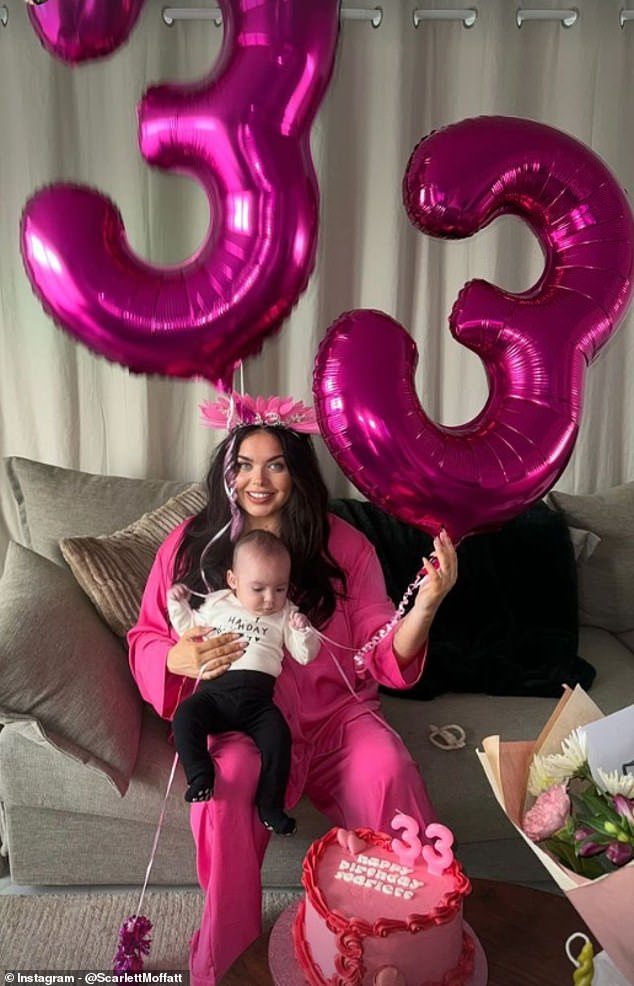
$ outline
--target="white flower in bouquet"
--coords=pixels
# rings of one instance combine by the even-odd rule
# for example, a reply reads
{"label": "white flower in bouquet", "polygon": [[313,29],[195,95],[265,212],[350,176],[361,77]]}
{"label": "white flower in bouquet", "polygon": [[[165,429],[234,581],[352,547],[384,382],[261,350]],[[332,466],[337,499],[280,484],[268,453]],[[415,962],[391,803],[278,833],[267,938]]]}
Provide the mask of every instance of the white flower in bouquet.
{"label": "white flower in bouquet", "polygon": [[634,799],[634,776],[626,774],[622,774],[615,770],[606,772],[598,768],[597,773],[602,787],[604,791],[614,796],[621,795],[629,799]]}
{"label": "white flower in bouquet", "polygon": [[562,753],[543,756],[535,755],[531,764],[528,781],[528,789],[530,793],[536,796],[556,784],[567,782],[570,778],[584,776],[588,768],[587,736],[583,730],[575,729],[562,743]]}

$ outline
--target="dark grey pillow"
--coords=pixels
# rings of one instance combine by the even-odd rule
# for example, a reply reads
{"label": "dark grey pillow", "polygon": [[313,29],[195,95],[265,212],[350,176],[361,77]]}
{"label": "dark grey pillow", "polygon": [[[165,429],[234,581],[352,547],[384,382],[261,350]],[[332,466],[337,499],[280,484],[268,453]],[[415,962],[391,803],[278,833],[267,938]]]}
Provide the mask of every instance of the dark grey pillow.
{"label": "dark grey pillow", "polygon": [[[560,697],[562,683],[590,688],[596,670],[577,654],[578,636],[577,592],[575,558],[566,523],[559,514],[538,501],[499,530],[471,536],[458,546],[459,580],[442,604],[432,624],[425,670],[420,680],[408,691],[382,690],[399,697],[429,699],[444,692],[481,692],[494,695],[528,695]],[[397,605],[420,567],[422,555],[428,555],[433,548],[430,536],[390,516],[372,504],[353,499],[332,500],[331,510],[361,530],[375,546],[391,597]]]}
{"label": "dark grey pillow", "polygon": [[82,590],[68,570],[11,541],[0,586],[0,724],[22,719],[35,719],[49,742],[69,756],[105,774],[121,794],[125,793],[136,762],[141,732],[142,700],[129,670],[125,648],[103,623]]}
{"label": "dark grey pillow", "polygon": [[578,569],[580,621],[582,625],[594,626],[619,634],[631,634],[634,630],[634,481],[592,494],[571,494],[555,491],[551,492],[550,499],[570,527],[592,533],[599,539],[591,554],[579,558]]}

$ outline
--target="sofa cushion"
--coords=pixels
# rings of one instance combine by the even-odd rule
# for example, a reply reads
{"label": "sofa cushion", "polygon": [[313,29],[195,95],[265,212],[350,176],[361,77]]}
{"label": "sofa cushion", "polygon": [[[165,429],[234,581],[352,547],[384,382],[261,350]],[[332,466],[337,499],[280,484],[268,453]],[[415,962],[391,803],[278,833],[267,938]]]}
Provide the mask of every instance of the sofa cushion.
{"label": "sofa cushion", "polygon": [[154,510],[145,514],[126,528],[109,535],[93,537],[74,537],[60,539],[60,549],[76,579],[97,608],[106,622],[117,635],[124,638],[137,619],[141,600],[149,572],[158,548],[170,532],[184,519],[198,512],[206,503],[206,495],[200,485],[193,484]]}
{"label": "sofa cushion", "polygon": [[0,722],[6,723],[18,720],[36,720],[45,739],[71,757],[105,774],[121,793],[125,793],[135,765],[140,739],[142,702],[129,670],[124,648],[103,623],[69,571],[12,541],[8,549],[4,572],[0,581],[1,606],[0,613]]}
{"label": "sofa cushion", "polygon": [[189,485],[188,483],[97,475],[17,457],[5,458],[5,466],[12,494],[17,507],[19,528],[14,539],[57,563],[64,564],[58,543],[61,537],[108,534],[134,521],[144,513],[157,507]]}
{"label": "sofa cushion", "polygon": [[590,532],[600,539],[589,556],[580,558],[578,564],[579,602],[580,621],[582,625],[598,627],[620,634],[626,634],[634,629],[634,481],[595,494],[577,495],[554,491],[550,495],[550,500],[561,513],[569,526]]}

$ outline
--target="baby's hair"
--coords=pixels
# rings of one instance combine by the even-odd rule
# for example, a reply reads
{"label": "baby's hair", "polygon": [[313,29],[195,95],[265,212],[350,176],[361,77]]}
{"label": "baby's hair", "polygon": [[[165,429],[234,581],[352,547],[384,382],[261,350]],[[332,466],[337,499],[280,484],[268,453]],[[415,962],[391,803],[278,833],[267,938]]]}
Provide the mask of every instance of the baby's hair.
{"label": "baby's hair", "polygon": [[288,548],[282,540],[274,534],[269,531],[261,529],[255,529],[237,538],[233,550],[233,559],[232,564],[235,564],[238,553],[241,547],[245,547],[249,546],[267,556],[288,559],[290,556]]}

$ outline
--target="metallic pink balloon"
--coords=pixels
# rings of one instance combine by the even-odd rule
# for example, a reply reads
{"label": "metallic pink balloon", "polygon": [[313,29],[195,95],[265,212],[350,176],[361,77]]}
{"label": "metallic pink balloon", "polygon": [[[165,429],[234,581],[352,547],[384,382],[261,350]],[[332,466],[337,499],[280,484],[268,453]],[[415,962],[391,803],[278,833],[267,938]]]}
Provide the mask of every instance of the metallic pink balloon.
{"label": "metallic pink balloon", "polygon": [[469,282],[457,297],[449,322],[453,336],[483,359],[490,391],[484,408],[473,420],[454,428],[436,424],[423,412],[413,385],[418,351],[404,327],[381,312],[358,310],[342,315],[329,329],[317,353],[313,387],[320,429],[329,449],[346,475],[370,501],[434,535],[443,524],[454,539],[500,525],[550,490],[568,462],[578,434],[586,367],[613,333],[628,304],[632,293],[634,222],[628,200],[605,164],[587,147],[567,135],[539,123],[515,118],[485,117],[463,121],[427,136],[412,153],[404,179],[404,200],[412,222],[424,232],[441,237],[468,237],[504,213],[523,217],[539,238],[545,254],[545,270],[535,285],[525,293],[510,294],[481,279]]}
{"label": "metallic pink balloon", "polygon": [[130,248],[120,214],[109,199],[89,188],[61,184],[40,190],[25,204],[21,232],[22,254],[30,281],[52,318],[95,351],[138,372],[207,379],[228,388],[234,368],[244,358],[260,350],[264,338],[278,329],[306,286],[314,264],[319,214],[319,190],[310,152],[310,129],[333,70],[339,26],[339,0],[286,0],[282,3],[255,3],[251,0],[223,0],[224,39],[215,71],[194,85],[161,85],[148,89],[139,107],[139,141],[142,154],[152,165],[194,177],[207,192],[212,219],[206,238],[195,254],[180,266],[156,267],[136,256]]}
{"label": "metallic pink balloon", "polygon": [[29,20],[43,45],[49,53],[72,65],[109,55],[126,42],[135,25],[145,0],[48,0],[40,6],[27,7]]}

